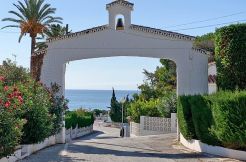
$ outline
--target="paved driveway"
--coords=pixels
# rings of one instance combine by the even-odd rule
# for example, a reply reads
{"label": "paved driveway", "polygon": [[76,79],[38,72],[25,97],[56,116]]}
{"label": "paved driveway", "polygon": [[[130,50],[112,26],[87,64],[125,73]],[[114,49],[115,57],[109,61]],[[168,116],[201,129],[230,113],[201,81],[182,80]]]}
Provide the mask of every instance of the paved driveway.
{"label": "paved driveway", "polygon": [[225,161],[227,162],[236,160],[227,159],[199,153],[192,152],[180,145],[175,141],[177,135],[173,134],[147,137],[125,138],[119,138],[119,129],[114,128],[100,127],[96,127],[96,132],[86,137],[81,138],[76,140],[71,143],[64,145],[57,145],[41,151],[34,155],[22,161],[23,162],[66,162],[70,161],[75,162],[139,162],[182,162],[210,162]]}

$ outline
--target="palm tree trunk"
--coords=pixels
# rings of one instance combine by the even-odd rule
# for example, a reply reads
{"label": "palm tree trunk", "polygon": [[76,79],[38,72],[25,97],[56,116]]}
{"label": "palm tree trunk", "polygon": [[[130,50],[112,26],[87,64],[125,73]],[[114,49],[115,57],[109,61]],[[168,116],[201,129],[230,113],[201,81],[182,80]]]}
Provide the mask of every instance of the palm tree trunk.
{"label": "palm tree trunk", "polygon": [[33,56],[34,52],[35,52],[36,38],[35,36],[31,36],[31,53],[30,68],[31,75],[35,80],[36,76],[35,72],[36,74],[35,70],[36,72],[35,68],[36,64],[35,66],[35,58]]}

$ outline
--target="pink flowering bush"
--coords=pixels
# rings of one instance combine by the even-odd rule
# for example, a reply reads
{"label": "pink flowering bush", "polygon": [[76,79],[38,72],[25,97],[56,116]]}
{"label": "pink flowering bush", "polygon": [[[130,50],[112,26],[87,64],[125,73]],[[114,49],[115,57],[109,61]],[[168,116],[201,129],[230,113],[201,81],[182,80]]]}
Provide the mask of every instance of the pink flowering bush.
{"label": "pink flowering bush", "polygon": [[2,66],[0,66],[0,158],[10,155],[14,152],[16,147],[20,144],[30,144],[42,142],[46,138],[50,136],[58,133],[63,125],[62,123],[63,119],[63,115],[67,107],[67,100],[63,97],[56,96],[56,94],[59,90],[59,85],[53,84],[51,89],[46,88],[40,82],[36,82],[32,79],[28,70],[22,67],[17,67],[15,63],[14,63],[9,60],[3,62]]}
{"label": "pink flowering bush", "polygon": [[23,99],[22,94],[16,86],[10,86],[6,85],[5,78],[2,76],[0,76],[0,138],[0,158],[6,156],[7,156],[15,150],[15,148],[19,143],[21,139],[23,125],[25,124],[25,120],[20,118],[18,114],[21,114],[21,108],[23,104]]}

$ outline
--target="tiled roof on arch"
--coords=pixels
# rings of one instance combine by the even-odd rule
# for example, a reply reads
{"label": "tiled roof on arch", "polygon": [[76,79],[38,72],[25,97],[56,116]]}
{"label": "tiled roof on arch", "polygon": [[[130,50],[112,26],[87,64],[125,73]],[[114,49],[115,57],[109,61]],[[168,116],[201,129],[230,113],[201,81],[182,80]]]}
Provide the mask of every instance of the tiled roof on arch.
{"label": "tiled roof on arch", "polygon": [[159,35],[167,37],[175,38],[185,40],[194,41],[195,39],[195,37],[193,36],[183,34],[170,31],[159,29],[148,27],[137,25],[132,24],[130,27],[131,29],[140,31],[148,33],[153,33],[151,34]]}
{"label": "tiled roof on arch", "polygon": [[88,34],[97,32],[102,31],[108,29],[108,25],[102,25],[104,26],[93,27],[95,28],[88,29],[81,31],[73,33],[72,33],[65,35],[53,38],[51,38],[47,39],[48,44],[49,43],[55,41],[61,40],[74,38],[79,36],[86,35]]}
{"label": "tiled roof on arch", "polygon": [[133,9],[134,4],[129,2],[125,0],[117,0],[115,1],[114,1],[106,5],[107,10],[108,9],[113,6],[116,5],[122,5],[127,7],[131,7],[129,8]]}
{"label": "tiled roof on arch", "polygon": [[[137,25],[133,25],[133,23],[130,27],[131,30],[139,31],[152,34],[155,35],[163,36],[163,37],[175,39],[182,40],[194,41],[195,37],[187,35],[174,32],[158,29],[143,26]],[[98,32],[109,29],[108,25],[102,25],[104,26],[100,26],[73,33],[71,33],[67,35],[57,37],[48,39],[47,40],[48,43],[55,41],[67,39],[70,39],[84,35],[86,35],[92,33]]]}

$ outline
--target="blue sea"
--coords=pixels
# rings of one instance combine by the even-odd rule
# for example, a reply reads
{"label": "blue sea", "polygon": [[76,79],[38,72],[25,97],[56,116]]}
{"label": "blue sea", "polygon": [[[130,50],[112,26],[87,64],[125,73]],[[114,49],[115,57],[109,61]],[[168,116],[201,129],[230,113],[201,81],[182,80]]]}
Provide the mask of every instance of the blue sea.
{"label": "blue sea", "polygon": [[[65,92],[65,96],[69,101],[69,110],[72,110],[80,108],[93,109],[99,109],[108,110],[108,107],[110,107],[110,102],[112,95],[112,90],[66,90]],[[138,93],[138,91],[128,90],[115,90],[115,93],[118,101],[120,101],[120,100],[128,95],[129,95],[129,98],[132,98],[132,96],[134,93]]]}

